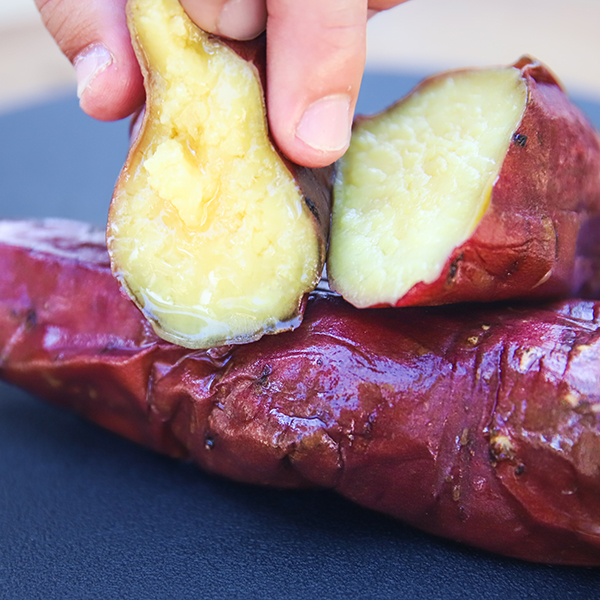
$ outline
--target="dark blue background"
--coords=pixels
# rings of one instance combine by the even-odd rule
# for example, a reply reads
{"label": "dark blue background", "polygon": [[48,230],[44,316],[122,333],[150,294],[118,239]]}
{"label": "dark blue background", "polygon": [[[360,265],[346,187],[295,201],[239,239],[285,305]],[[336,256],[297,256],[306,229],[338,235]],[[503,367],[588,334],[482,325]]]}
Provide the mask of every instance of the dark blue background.
{"label": "dark blue background", "polygon": [[[205,475],[194,467],[149,452],[0,383],[0,599],[133,598],[303,598],[518,599],[591,599],[600,597],[600,570],[533,565],[498,557],[429,536],[386,517],[359,508],[330,493],[319,491],[282,491],[245,486]],[[127,123],[98,124],[81,113],[73,97],[0,117],[0,217],[64,216],[104,224],[113,186],[127,149]],[[417,79],[370,72],[365,79],[358,111],[366,113],[378,110],[407,92]],[[580,103],[596,123],[600,125],[600,105]]]}

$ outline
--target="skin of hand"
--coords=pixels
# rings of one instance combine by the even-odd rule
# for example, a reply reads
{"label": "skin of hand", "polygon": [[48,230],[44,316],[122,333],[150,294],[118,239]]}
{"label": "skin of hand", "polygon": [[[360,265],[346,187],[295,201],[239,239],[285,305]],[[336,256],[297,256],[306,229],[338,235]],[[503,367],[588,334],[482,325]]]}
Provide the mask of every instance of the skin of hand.
{"label": "skin of hand", "polygon": [[[196,24],[209,32],[235,39],[252,39],[267,29],[267,104],[271,131],[280,149],[293,161],[310,167],[326,166],[338,159],[348,147],[353,116],[365,62],[367,19],[374,14],[400,4],[407,0],[181,0],[183,7]],[[35,0],[46,27],[76,70],[81,108],[89,115],[101,120],[116,120],[134,113],[144,102],[143,82],[126,25],[124,0]]]}

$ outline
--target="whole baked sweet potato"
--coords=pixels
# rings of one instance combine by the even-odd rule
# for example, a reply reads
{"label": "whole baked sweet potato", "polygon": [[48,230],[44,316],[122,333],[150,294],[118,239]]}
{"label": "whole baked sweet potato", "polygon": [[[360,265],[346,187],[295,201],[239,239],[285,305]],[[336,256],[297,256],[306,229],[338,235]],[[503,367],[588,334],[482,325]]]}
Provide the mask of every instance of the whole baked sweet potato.
{"label": "whole baked sweet potato", "polygon": [[298,329],[251,343],[205,351],[185,349],[161,340],[112,279],[104,246],[86,225],[51,220],[45,223],[5,222],[0,225],[0,375],[7,380],[133,440],[176,457],[191,458],[208,471],[246,482],[286,487],[319,486],[330,488],[365,506],[393,515],[428,531],[503,554],[542,562],[600,565],[600,304],[590,301],[565,301],[544,307],[486,306],[358,310],[330,293],[315,293],[308,302],[304,321]]}
{"label": "whole baked sweet potato", "polygon": [[600,293],[600,239],[597,234],[600,217],[600,143],[597,131],[571,99],[548,68],[527,56],[513,66],[445,72],[426,79],[408,96],[380,114],[356,119],[350,149],[340,161],[334,192],[334,204],[327,270],[333,288],[357,307],[434,305],[468,301],[495,301],[505,299],[562,297]]}

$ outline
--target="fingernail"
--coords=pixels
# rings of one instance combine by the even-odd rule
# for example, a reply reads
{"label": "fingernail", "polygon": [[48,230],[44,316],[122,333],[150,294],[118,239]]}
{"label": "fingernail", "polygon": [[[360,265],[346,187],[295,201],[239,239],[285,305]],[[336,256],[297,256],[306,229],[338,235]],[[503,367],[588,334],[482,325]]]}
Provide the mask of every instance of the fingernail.
{"label": "fingernail", "polygon": [[99,73],[104,71],[113,61],[113,57],[105,46],[101,44],[96,44],[86,48],[77,56],[73,62],[77,79],[77,97],[81,98],[85,90]]}
{"label": "fingernail", "polygon": [[308,145],[317,150],[330,152],[343,150],[349,145],[351,129],[350,98],[344,95],[335,95],[323,98],[310,105],[299,122],[296,131],[296,136]]}
{"label": "fingernail", "polygon": [[223,36],[239,40],[245,40],[252,39],[258,35],[264,30],[267,16],[265,0],[228,0],[223,7],[219,16],[217,25],[218,33]]}

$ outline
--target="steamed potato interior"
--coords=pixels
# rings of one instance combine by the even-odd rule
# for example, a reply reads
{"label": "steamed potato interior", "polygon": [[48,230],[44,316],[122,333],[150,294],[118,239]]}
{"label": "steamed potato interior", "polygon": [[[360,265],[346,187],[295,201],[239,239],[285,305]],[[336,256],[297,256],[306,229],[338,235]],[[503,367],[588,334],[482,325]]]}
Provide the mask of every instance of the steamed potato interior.
{"label": "steamed potato interior", "polygon": [[418,282],[431,283],[438,278],[452,250],[467,240],[487,209],[493,184],[498,174],[514,131],[520,122],[527,100],[526,86],[516,68],[506,68],[456,73],[432,80],[388,111],[355,125],[350,148],[341,162],[334,190],[334,206],[328,269],[337,290],[356,306],[364,307],[379,304],[393,304]]}
{"label": "steamed potato interior", "polygon": [[145,126],[116,191],[111,210],[108,238],[116,273],[124,280],[126,287],[163,337],[189,347],[207,347],[230,341],[245,341],[290,324],[297,316],[300,298],[318,282],[319,243],[299,188],[271,144],[267,133],[262,90],[256,69],[218,41],[195,28],[176,0],[137,0],[129,5],[129,18],[150,69]]}

